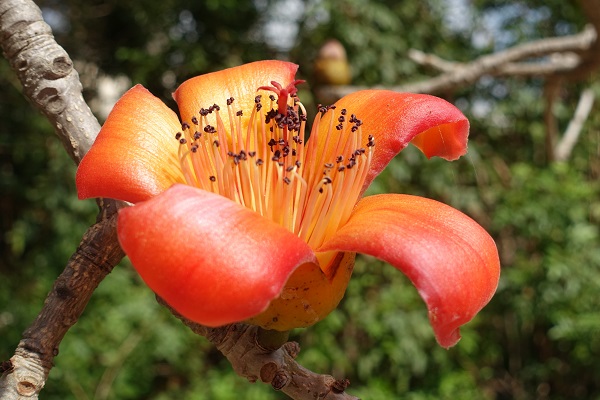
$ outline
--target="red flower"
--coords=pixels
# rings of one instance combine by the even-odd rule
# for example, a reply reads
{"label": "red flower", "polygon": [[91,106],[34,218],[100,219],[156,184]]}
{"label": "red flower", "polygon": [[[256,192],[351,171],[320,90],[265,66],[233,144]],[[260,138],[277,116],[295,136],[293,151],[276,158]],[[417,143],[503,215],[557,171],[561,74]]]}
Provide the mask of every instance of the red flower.
{"label": "red flower", "polygon": [[362,198],[363,192],[396,154],[412,142],[429,157],[438,156],[451,160],[465,154],[469,125],[463,114],[451,104],[434,96],[371,90],[347,95],[333,106],[321,108],[313,123],[309,140],[305,141],[306,112],[296,96],[296,65],[277,61],[263,61],[193,78],[183,83],[174,94],[183,120],[139,84],[126,93],[114,107],[90,151],[81,162],[76,179],[80,198],[109,197],[136,204],[119,212],[118,239],[138,272],[150,288],[186,318],[213,327],[241,320],[278,330],[313,325],[335,308],[343,296],[352,271],[356,251],[387,261],[410,277],[428,306],[430,319],[440,346],[449,347],[459,341],[459,327],[470,320],[491,299],[499,279],[499,261],[495,243],[482,227],[459,211],[433,200],[396,193]]}

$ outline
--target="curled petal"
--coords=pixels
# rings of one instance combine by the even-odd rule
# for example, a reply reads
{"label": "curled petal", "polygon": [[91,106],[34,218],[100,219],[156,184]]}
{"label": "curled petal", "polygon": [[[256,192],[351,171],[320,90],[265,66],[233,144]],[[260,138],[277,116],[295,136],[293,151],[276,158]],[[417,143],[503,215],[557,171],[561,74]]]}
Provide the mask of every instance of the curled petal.
{"label": "curled petal", "polygon": [[247,319],[265,310],[271,301],[279,295],[287,280],[296,268],[306,263],[316,263],[316,257],[308,245],[286,229],[221,196],[184,185],[175,185],[164,193],[148,201],[120,211],[118,222],[118,235],[121,246],[142,278],[150,288],[186,318],[207,326],[218,326]]}
{"label": "curled petal", "polygon": [[[342,98],[336,104],[337,111],[344,108],[358,117],[362,122],[363,144],[366,145],[368,135],[373,135],[375,142],[374,154],[369,173],[363,186],[363,192],[371,182],[399,152],[412,142],[428,157],[438,156],[448,160],[455,160],[466,153],[469,123],[466,117],[455,106],[440,98],[424,94],[401,93],[384,90],[366,90],[353,93]],[[326,128],[324,123],[322,129]]]}
{"label": "curled petal", "polygon": [[164,191],[174,183],[184,181],[177,155],[179,144],[174,135],[182,128],[175,113],[162,102],[141,85],[137,85],[124,94],[122,98],[118,101],[109,115],[92,147],[80,163],[76,177],[76,181],[79,198],[105,197],[128,201],[134,203],[145,200]]}
{"label": "curled petal", "polygon": [[426,303],[429,311],[429,317],[439,344],[446,348],[454,345],[460,338],[459,327],[469,321],[489,302],[497,287],[500,270],[498,254],[494,241],[484,229],[469,217],[451,207],[436,201],[415,196],[390,194],[366,197],[359,202],[349,220],[332,238],[317,251],[354,251],[374,256],[391,264],[408,276]]}
{"label": "curled petal", "polygon": [[240,66],[198,76],[190,79],[181,84],[177,90],[172,95],[178,105],[182,120],[189,122],[193,116],[197,116],[200,109],[209,107],[216,103],[221,109],[220,115],[225,127],[229,127],[229,117],[226,108],[226,99],[234,97],[233,110],[243,110],[243,126],[246,127],[253,108],[255,107],[255,97],[260,94],[267,96],[272,93],[264,90],[256,91],[260,86],[270,86],[273,81],[286,88],[294,79],[298,66],[292,63],[272,60],[266,60],[245,64]]}

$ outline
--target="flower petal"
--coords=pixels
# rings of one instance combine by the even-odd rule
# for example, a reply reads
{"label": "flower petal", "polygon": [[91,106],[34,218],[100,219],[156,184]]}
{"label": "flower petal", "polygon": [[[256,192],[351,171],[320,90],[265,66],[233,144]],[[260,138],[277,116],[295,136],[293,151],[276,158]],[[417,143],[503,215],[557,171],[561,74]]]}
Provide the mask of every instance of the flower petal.
{"label": "flower petal", "polygon": [[408,276],[426,303],[429,311],[429,317],[439,344],[446,348],[454,345],[460,338],[459,327],[469,321],[489,302],[497,287],[500,270],[498,254],[494,241],[480,225],[459,211],[436,201],[415,196],[403,195],[380,195],[363,198],[357,205],[347,224],[341,228],[333,238],[322,246],[318,251],[354,251],[371,255],[390,263]]}
{"label": "flower petal", "polygon": [[128,201],[134,203],[147,199],[164,191],[174,183],[184,181],[177,155],[179,144],[173,135],[182,128],[176,114],[140,84],[131,89],[118,101],[109,115],[92,147],[82,160],[77,171],[76,180],[79,198],[105,197]]}
{"label": "flower petal", "polygon": [[170,189],[150,200],[120,211],[118,222],[118,236],[123,249],[142,278],[150,288],[186,318],[207,326],[218,326],[247,319],[265,310],[272,299],[278,296],[292,272],[298,267],[306,263],[316,263],[316,257],[308,245],[286,229],[221,196],[184,185],[175,185]]}
{"label": "flower petal", "polygon": [[[416,146],[428,157],[438,156],[448,160],[455,160],[466,153],[469,123],[466,117],[455,106],[440,98],[424,94],[401,93],[385,90],[364,90],[345,96],[336,103],[336,110],[347,109],[349,114],[355,114],[362,122],[363,142],[366,146],[368,135],[373,135],[375,139],[374,154],[370,169],[363,187],[363,192],[371,182],[399,152],[412,142]],[[326,124],[322,124],[321,130],[328,128]],[[334,149],[328,149],[328,155]]]}
{"label": "flower petal", "polygon": [[[197,116],[200,109],[209,107],[216,104],[224,109],[226,101],[230,96],[234,98],[233,109],[243,111],[243,127],[247,126],[248,120],[255,105],[254,99],[259,94],[268,95],[273,93],[266,91],[256,91],[259,86],[270,86],[273,80],[285,87],[293,81],[298,68],[296,64],[281,61],[267,60],[245,64],[240,66],[198,76],[190,79],[181,84],[177,90],[172,95],[178,105],[182,121],[190,122],[193,116]],[[229,127],[229,118],[226,110],[220,114],[225,127]]]}

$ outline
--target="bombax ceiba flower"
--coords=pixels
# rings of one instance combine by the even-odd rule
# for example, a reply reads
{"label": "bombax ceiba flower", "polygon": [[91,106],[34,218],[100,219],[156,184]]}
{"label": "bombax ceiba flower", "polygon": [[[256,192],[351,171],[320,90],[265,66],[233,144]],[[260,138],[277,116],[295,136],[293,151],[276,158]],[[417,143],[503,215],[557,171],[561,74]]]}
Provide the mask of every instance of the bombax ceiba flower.
{"label": "bombax ceiba flower", "polygon": [[448,347],[459,341],[459,327],[470,320],[490,300],[497,286],[500,268],[496,246],[486,231],[466,215],[442,203],[421,197],[398,194],[361,197],[368,186],[394,156],[411,142],[428,157],[439,156],[452,161],[466,152],[469,123],[462,113],[448,102],[432,96],[377,90],[362,91],[346,96],[332,106],[320,107],[312,124],[308,124],[306,111],[297,97],[296,65],[282,61],[262,61],[192,78],[181,85],[174,94],[181,118],[139,84],[131,89],[116,104],[93,145],[80,164],[76,179],[79,198],[104,197],[127,201],[134,205],[121,210],[118,219],[119,243],[146,284],[184,317],[209,327],[244,321],[269,329],[284,330],[313,325],[339,305],[353,270],[355,253],[364,253],[388,262],[408,276],[426,303],[436,337],[441,346]]}

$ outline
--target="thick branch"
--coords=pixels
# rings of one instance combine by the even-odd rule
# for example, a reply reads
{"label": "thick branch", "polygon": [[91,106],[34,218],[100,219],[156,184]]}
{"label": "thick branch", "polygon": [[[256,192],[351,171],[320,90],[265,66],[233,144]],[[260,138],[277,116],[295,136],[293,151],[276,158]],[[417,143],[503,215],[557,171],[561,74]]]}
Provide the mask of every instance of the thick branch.
{"label": "thick branch", "polygon": [[83,99],[78,73],[74,70],[72,61],[63,48],[56,43],[49,26],[43,21],[40,9],[33,2],[26,0],[1,0],[0,5],[0,42],[3,53],[22,83],[26,97],[44,114],[53,125],[66,150],[77,164],[91,146],[100,127],[98,122]]}
{"label": "thick branch", "polygon": [[124,256],[117,239],[116,232],[117,202],[111,201],[101,205],[103,211],[99,216],[99,221],[86,232],[78,248],[69,261],[62,274],[58,277],[41,310],[34,322],[23,334],[22,338],[10,362],[10,371],[0,377],[0,399],[5,400],[28,399],[36,399],[46,380],[61,342],[68,329],[77,322],[98,284],[111,272],[113,268]]}
{"label": "thick branch", "polygon": [[318,374],[311,371],[298,364],[295,359],[300,350],[299,345],[294,342],[288,342],[276,349],[270,349],[265,347],[259,338],[260,328],[240,323],[217,328],[211,328],[189,321],[180,315],[161,299],[157,298],[159,302],[169,308],[173,314],[194,332],[205,337],[216,346],[219,351],[225,355],[238,375],[246,378],[253,383],[259,380],[270,385],[276,390],[280,390],[295,400],[355,400],[359,399],[344,392],[350,382],[346,380],[337,380],[331,376]]}

